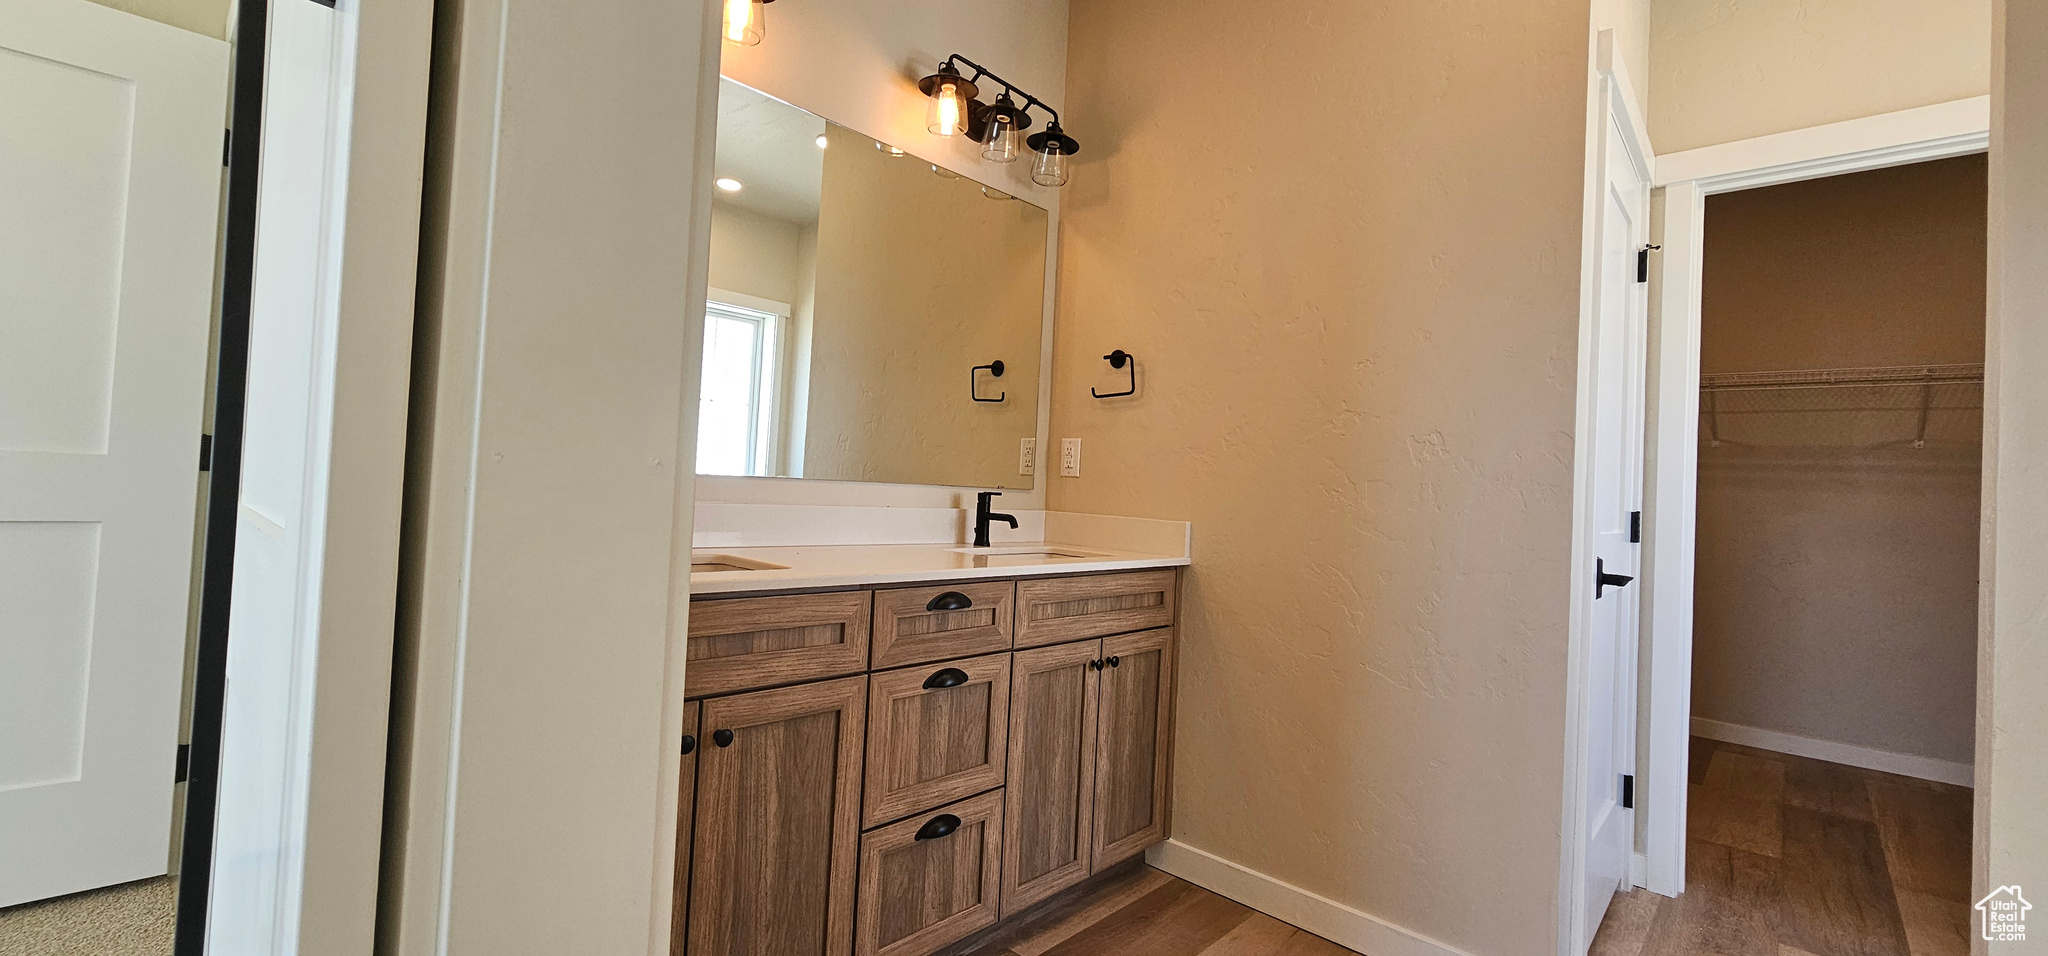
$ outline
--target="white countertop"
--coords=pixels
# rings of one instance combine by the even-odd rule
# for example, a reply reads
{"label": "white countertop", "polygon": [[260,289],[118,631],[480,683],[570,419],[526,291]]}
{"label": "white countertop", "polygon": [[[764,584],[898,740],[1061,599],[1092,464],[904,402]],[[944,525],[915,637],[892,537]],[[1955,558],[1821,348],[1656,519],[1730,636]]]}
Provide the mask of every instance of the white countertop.
{"label": "white countertop", "polygon": [[[774,569],[706,571],[693,572],[689,578],[691,595],[1004,578],[1051,574],[1069,574],[1182,566],[1191,563],[1186,555],[1167,555],[1052,542],[1007,542],[991,548],[970,548],[955,544],[840,545],[697,549],[694,554],[699,560],[722,555],[784,567]],[[1033,552],[1065,552],[1063,556],[1039,557]]]}
{"label": "white countertop", "polygon": [[[972,520],[971,510],[721,504],[699,502],[692,559],[728,556],[743,564],[768,564],[779,568],[692,572],[688,589],[694,595],[887,585],[923,582],[1007,578],[1183,566],[1191,563],[1191,528],[1186,522],[1044,511],[1018,511],[1019,529],[993,528],[994,547],[977,549],[964,545]],[[1071,556],[1032,556],[1049,550]]]}

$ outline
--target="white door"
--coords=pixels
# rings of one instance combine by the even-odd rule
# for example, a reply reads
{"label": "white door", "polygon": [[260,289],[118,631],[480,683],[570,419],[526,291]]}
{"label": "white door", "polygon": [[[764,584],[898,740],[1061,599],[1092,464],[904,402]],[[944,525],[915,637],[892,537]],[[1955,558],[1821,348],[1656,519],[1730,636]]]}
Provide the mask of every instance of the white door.
{"label": "white door", "polygon": [[1590,456],[1591,508],[1587,517],[1596,581],[1585,657],[1586,751],[1584,756],[1585,820],[1584,912],[1575,952],[1585,952],[1615,891],[1626,886],[1633,849],[1633,811],[1623,805],[1624,778],[1634,775],[1636,696],[1637,604],[1639,564],[1635,518],[1641,506],[1647,311],[1647,285],[1640,281],[1638,257],[1647,240],[1648,185],[1628,153],[1621,133],[1610,117],[1602,161],[1604,171],[1599,218],[1599,282],[1593,332]]}
{"label": "white door", "polygon": [[194,548],[200,438],[215,261],[228,52],[227,44],[81,0],[0,0],[0,907],[161,874],[168,870],[174,771]]}

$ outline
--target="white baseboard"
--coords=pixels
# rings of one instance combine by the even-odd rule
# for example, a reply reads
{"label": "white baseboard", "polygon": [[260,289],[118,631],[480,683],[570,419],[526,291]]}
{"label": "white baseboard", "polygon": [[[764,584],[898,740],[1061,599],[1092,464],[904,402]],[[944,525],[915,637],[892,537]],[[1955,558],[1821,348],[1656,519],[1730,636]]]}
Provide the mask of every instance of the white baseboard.
{"label": "white baseboard", "polygon": [[1974,786],[1973,766],[1969,764],[1894,752],[1734,724],[1694,716],[1691,720],[1691,734],[1710,739],[1862,768],[1967,787]]}
{"label": "white baseboard", "polygon": [[1172,839],[1148,850],[1148,862],[1163,871],[1351,949],[1376,956],[1470,956],[1463,951],[1385,921],[1354,908]]}

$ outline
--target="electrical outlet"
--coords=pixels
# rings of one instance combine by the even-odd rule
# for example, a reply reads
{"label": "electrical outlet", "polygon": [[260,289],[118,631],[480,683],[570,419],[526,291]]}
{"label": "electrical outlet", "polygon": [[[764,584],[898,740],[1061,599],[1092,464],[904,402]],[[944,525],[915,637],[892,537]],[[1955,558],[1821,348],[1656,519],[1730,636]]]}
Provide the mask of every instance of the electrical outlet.
{"label": "electrical outlet", "polygon": [[1062,477],[1080,477],[1081,448],[1081,440],[1074,438],[1062,439],[1060,473]]}
{"label": "electrical outlet", "polygon": [[1036,438],[1022,438],[1020,442],[1020,456],[1018,466],[1020,475],[1035,475],[1036,469]]}

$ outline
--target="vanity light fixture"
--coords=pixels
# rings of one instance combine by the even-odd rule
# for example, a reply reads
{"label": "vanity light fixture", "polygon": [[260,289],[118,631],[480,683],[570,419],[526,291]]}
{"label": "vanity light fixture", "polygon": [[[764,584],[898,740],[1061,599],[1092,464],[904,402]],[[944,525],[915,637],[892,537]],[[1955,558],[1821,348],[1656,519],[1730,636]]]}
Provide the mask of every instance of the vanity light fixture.
{"label": "vanity light fixture", "polygon": [[723,0],[723,20],[721,34],[725,41],[742,46],[756,46],[765,38],[765,5],[774,0]]}
{"label": "vanity light fixture", "polygon": [[937,72],[920,80],[919,88],[930,99],[927,115],[927,130],[935,135],[951,136],[967,132],[970,112],[969,104],[978,92],[978,87],[961,75],[949,60],[941,64]]}
{"label": "vanity light fixture", "polygon": [[908,154],[900,148],[882,142],[878,140],[874,142],[876,150],[882,152],[890,158],[901,158]]}
{"label": "vanity light fixture", "polygon": [[736,179],[728,177],[721,177],[715,180],[715,185],[722,191],[729,193],[736,193],[740,191],[744,188],[744,184],[740,181]]}
{"label": "vanity light fixture", "polygon": [[[1062,130],[1056,109],[961,55],[951,54],[940,64],[936,72],[919,80],[919,87],[930,99],[927,116],[927,129],[937,135],[950,136],[964,132],[982,145],[981,156],[990,161],[1004,163],[1015,161],[1026,147],[1035,153],[1031,178],[1038,184],[1051,187],[1065,186],[1070,177],[1068,158],[1078,153],[1079,144]],[[1048,115],[1045,130],[1025,138],[1022,132],[1032,124],[1029,111],[1035,108]],[[992,105],[975,98],[984,79],[1002,87]]]}

